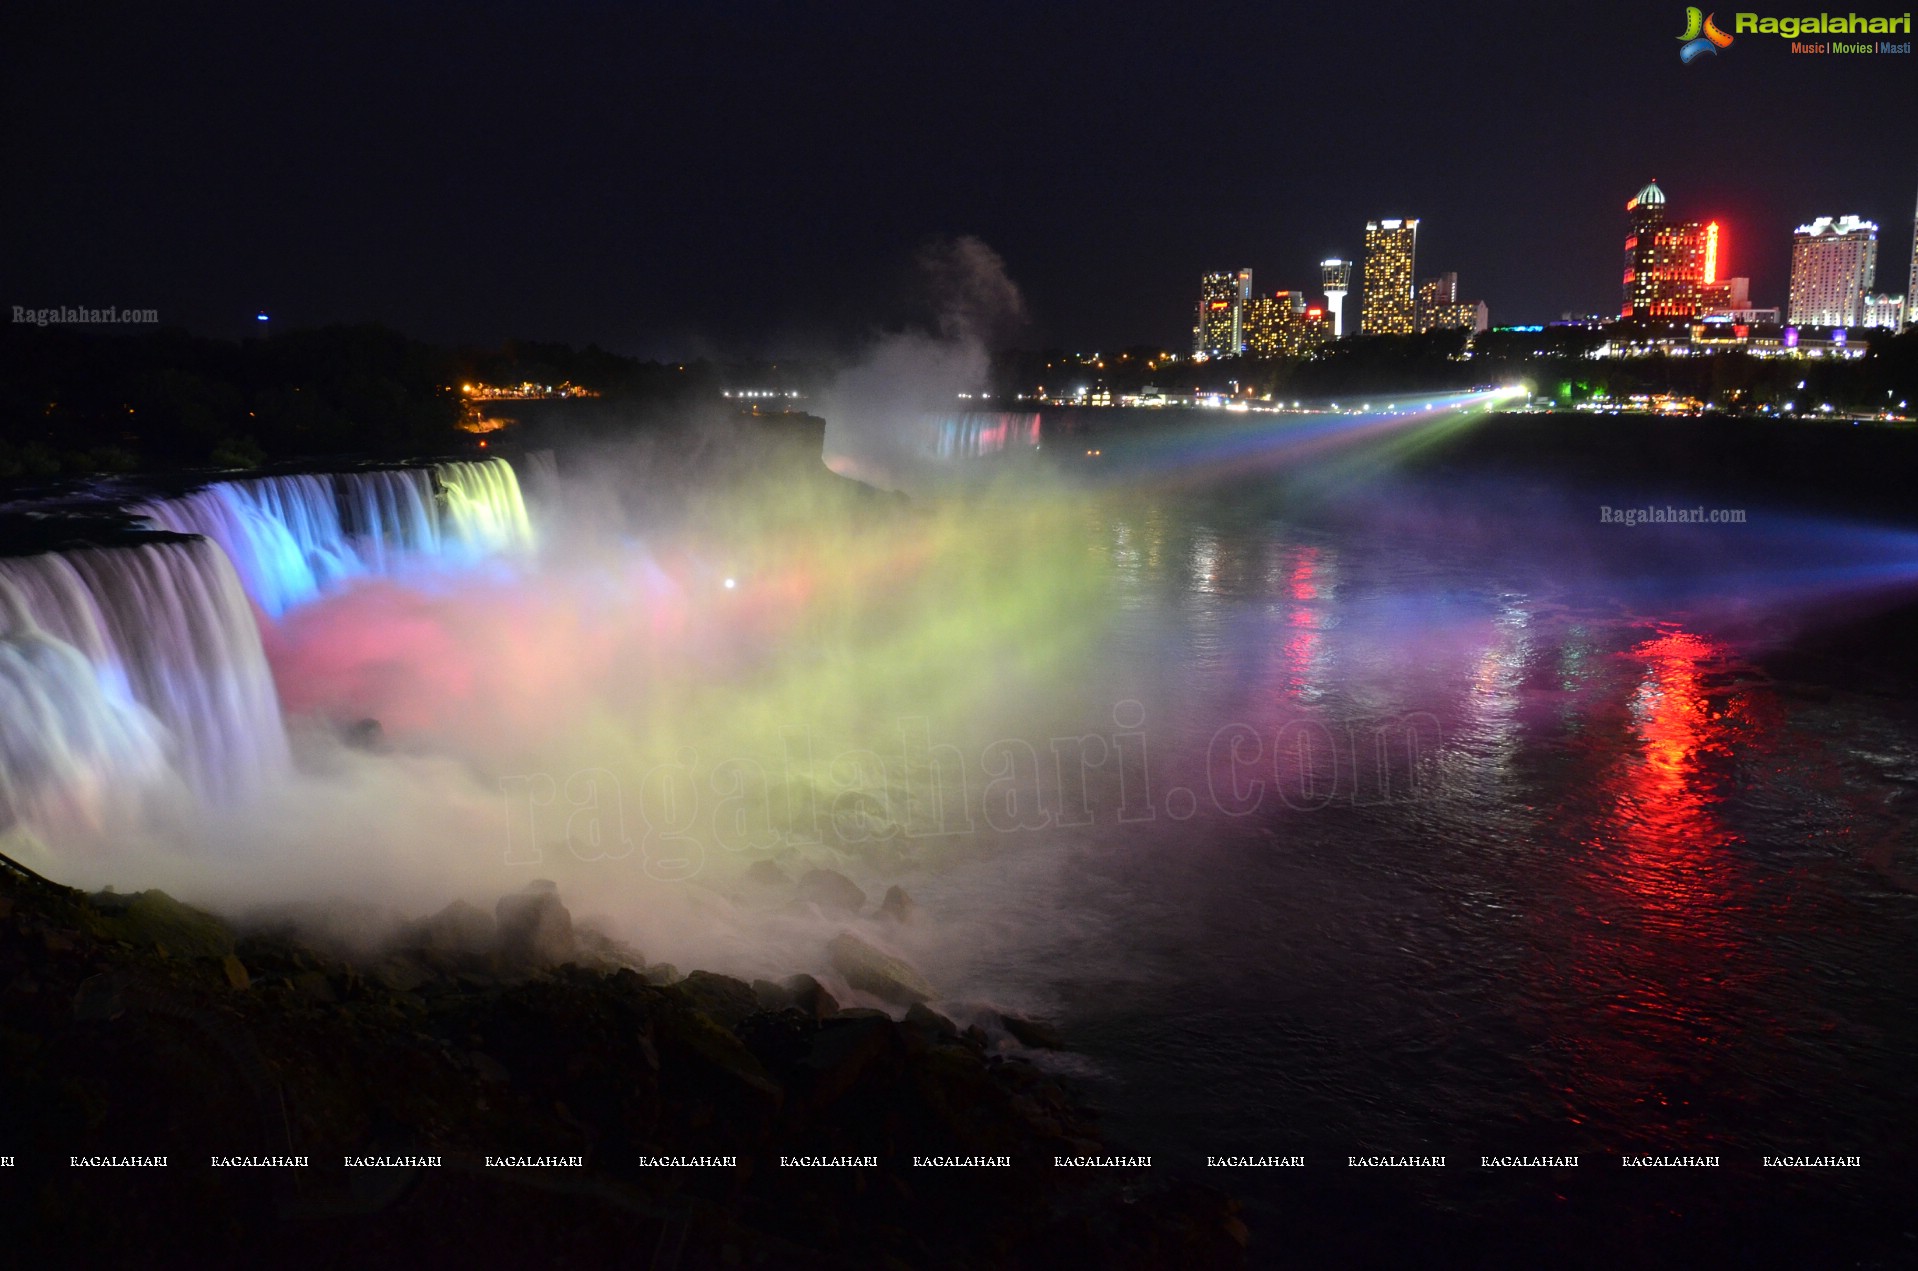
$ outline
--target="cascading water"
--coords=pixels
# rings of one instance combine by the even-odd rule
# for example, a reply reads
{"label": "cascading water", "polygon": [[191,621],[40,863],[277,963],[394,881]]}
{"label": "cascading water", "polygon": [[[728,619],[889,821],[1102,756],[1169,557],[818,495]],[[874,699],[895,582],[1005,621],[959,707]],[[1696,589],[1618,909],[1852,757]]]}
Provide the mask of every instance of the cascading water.
{"label": "cascading water", "polygon": [[438,569],[523,549],[532,542],[532,530],[512,465],[498,458],[444,463],[433,467],[322,475],[279,476],[220,482],[178,498],[145,504],[133,510],[162,529],[212,538],[232,560],[247,591],[265,615],[272,619],[355,576],[391,574],[415,565]]}
{"label": "cascading water", "polygon": [[1040,417],[1037,413],[993,412],[968,412],[936,418],[933,449],[940,458],[975,458],[1012,449],[1034,449],[1040,444]]}
{"label": "cascading water", "polygon": [[[163,752],[194,792],[210,800],[231,801],[288,768],[289,751],[257,624],[231,562],[214,543],[191,539],[0,560],[0,582],[7,584],[9,676],[15,703],[34,703],[36,723],[20,726],[8,714],[8,783],[27,772],[35,793],[28,801],[39,808],[92,806],[87,790],[141,785],[156,775],[151,759]],[[37,743],[15,736],[28,728],[42,733]],[[90,686],[76,678],[76,666],[85,667]],[[56,777],[64,782],[64,793],[50,792]]]}
{"label": "cascading water", "polygon": [[234,802],[289,770],[291,762],[279,701],[263,648],[261,626],[356,577],[458,567],[531,547],[532,530],[513,468],[502,459],[344,474],[279,476],[225,482],[132,509],[157,527],[185,537],[0,560],[0,828],[17,821],[52,829],[102,826],[116,802],[133,801],[172,772],[201,800]]}
{"label": "cascading water", "polygon": [[0,573],[0,832],[20,823],[58,830],[103,828],[115,805],[160,781],[168,770],[165,735],[157,720],[125,694],[123,680],[101,673],[81,650],[42,629],[34,619],[24,588]]}
{"label": "cascading water", "polygon": [[238,571],[248,593],[270,617],[317,596],[323,587],[358,570],[359,557],[346,540],[331,479],[324,476],[282,476],[219,483],[177,498],[134,509],[161,528],[178,533],[201,535],[219,544]]}
{"label": "cascading water", "polygon": [[444,494],[444,510],[441,523],[448,545],[473,558],[519,550],[532,543],[532,530],[515,471],[504,460],[448,462],[437,466],[433,472]]}

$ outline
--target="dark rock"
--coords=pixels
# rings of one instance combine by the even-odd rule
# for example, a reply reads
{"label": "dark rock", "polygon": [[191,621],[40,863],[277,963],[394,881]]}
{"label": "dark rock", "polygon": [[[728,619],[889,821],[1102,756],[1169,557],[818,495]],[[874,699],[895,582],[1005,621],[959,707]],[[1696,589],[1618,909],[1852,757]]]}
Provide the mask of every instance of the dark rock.
{"label": "dark rock", "polygon": [[[843,1011],[812,976],[752,983],[701,973],[664,990],[637,971],[568,963],[544,969],[430,947],[467,945],[486,917],[455,907],[412,925],[419,943],[391,943],[398,914],[345,931],[355,939],[321,944],[316,923],[257,924],[230,950],[222,924],[154,893],[90,900],[10,873],[0,862],[0,895],[14,910],[0,925],[1,1120],[38,1173],[21,1180],[76,1265],[140,1265],[164,1245],[175,1262],[227,1266],[260,1246],[297,1239],[300,1263],[529,1264],[558,1250],[579,1265],[620,1265],[635,1248],[668,1247],[678,1267],[1002,1266],[1227,1267],[1243,1265],[1248,1233],[1227,1202],[1210,1192],[1036,1166],[1058,1152],[1099,1155],[1111,1149],[1065,1079],[987,1052],[978,1028],[955,1045],[951,1021],[914,1000],[899,1023],[884,1010]],[[325,1171],[281,1185],[272,1171],[174,1170],[127,1187],[114,1172],[59,1169],[63,1153],[156,1142],[197,1157],[242,1143],[315,1155],[510,1152],[585,1154],[577,1187],[524,1186],[499,1170],[398,1171],[390,1188],[368,1171]],[[629,1167],[640,1153],[719,1154],[766,1161],[786,1152],[876,1152],[882,1163],[843,1186],[805,1170],[706,1171],[685,1180]],[[850,934],[837,943],[835,963],[865,992],[930,992],[909,965]],[[971,1172],[931,1188],[905,1164],[916,1150],[1013,1156],[1022,1169]],[[506,899],[508,916],[532,915],[529,945],[558,893],[548,885]],[[1005,1035],[987,1008],[964,1014]],[[72,937],[74,949],[55,950],[46,933]]]}
{"label": "dark rock", "polygon": [[807,1102],[815,1109],[825,1107],[842,1097],[876,1068],[887,1067],[903,1052],[897,1025],[880,1011],[851,1016],[843,1015],[823,1022],[814,1036],[812,1045],[799,1064]]}
{"label": "dark rock", "polygon": [[907,1011],[903,1021],[905,1025],[942,1037],[956,1037],[959,1031],[953,1021],[938,1013],[921,1003],[914,1003]]}
{"label": "dark rock", "polygon": [[647,984],[659,986],[668,986],[677,982],[682,978],[678,969],[674,964],[663,962],[647,965],[640,974]]}
{"label": "dark rock", "polygon": [[907,962],[882,951],[851,933],[843,933],[828,943],[828,954],[835,969],[839,971],[853,988],[902,1004],[928,1001],[938,994]]}
{"label": "dark rock", "polygon": [[640,950],[587,927],[577,927],[575,931],[577,960],[605,970],[644,965],[646,960]]}
{"label": "dark rock", "polygon": [[1036,1049],[1065,1050],[1066,1044],[1063,1035],[1051,1024],[1045,1021],[1001,1014],[1000,1020],[1009,1035],[1022,1046]]}
{"label": "dark rock", "polygon": [[570,914],[560,901],[553,883],[538,879],[520,892],[502,897],[496,907],[497,938],[496,947],[501,959],[510,966],[529,967],[546,967],[569,961],[576,953],[576,943]]}
{"label": "dark rock", "polygon": [[692,1001],[693,1005],[724,1027],[731,1029],[748,1016],[759,1012],[762,1008],[753,988],[742,980],[696,969],[675,987]]}
{"label": "dark rock", "polygon": [[761,1012],[746,1019],[735,1030],[742,1041],[771,1073],[789,1079],[811,1047],[819,1022],[794,1007],[781,1010]]}
{"label": "dark rock", "polygon": [[790,995],[791,1005],[815,1019],[823,1019],[838,1013],[839,1004],[829,991],[811,975],[800,973],[787,978],[783,983],[784,988]]}
{"label": "dark rock", "polygon": [[417,964],[407,959],[395,957],[387,960],[371,970],[369,974],[375,982],[396,993],[410,993],[424,985],[430,978],[429,974]]}
{"label": "dark rock", "polygon": [[95,915],[92,922],[96,936],[122,940],[144,949],[158,951],[173,957],[223,957],[234,950],[234,939],[228,927],[212,915],[183,904],[162,891],[153,889],[130,895],[109,915]]}
{"label": "dark rock", "polygon": [[339,996],[328,976],[322,972],[315,969],[299,973],[292,977],[290,982],[295,991],[314,1003],[331,1005],[339,1002]]}
{"label": "dark rock", "polygon": [[81,982],[75,993],[73,1004],[73,1016],[77,1021],[104,1022],[120,1018],[128,1010],[122,977],[111,974],[96,974]]}
{"label": "dark rock", "polygon": [[879,908],[879,916],[903,923],[913,920],[919,912],[919,906],[902,887],[895,885],[888,888]]}
{"label": "dark rock", "polygon": [[879,1019],[891,1022],[893,1018],[889,1011],[867,1007],[849,1007],[842,1009],[833,1016],[833,1020],[844,1021],[866,1019]]}
{"label": "dark rock", "polygon": [[675,1078],[670,1094],[681,1108],[707,1103],[714,1116],[741,1117],[756,1130],[763,1127],[783,1103],[784,1091],[737,1035],[697,1011],[666,1011],[657,1018],[655,1040],[662,1072]]}
{"label": "dark rock", "polygon": [[795,895],[798,900],[815,904],[823,911],[851,914],[857,914],[864,909],[867,898],[862,889],[848,877],[836,871],[821,869],[814,869],[801,876],[795,888]]}
{"label": "dark rock", "polygon": [[792,885],[792,878],[783,867],[768,858],[752,862],[745,870],[742,876],[745,882],[756,887],[771,889],[785,889]]}
{"label": "dark rock", "polygon": [[778,1012],[794,1006],[794,995],[792,991],[783,986],[764,979],[755,979],[751,986],[754,995],[762,1010],[770,1012]]}
{"label": "dark rock", "polygon": [[510,1072],[498,1060],[483,1052],[473,1051],[467,1054],[468,1061],[479,1078],[484,1082],[503,1085],[511,1082]]}
{"label": "dark rock", "polygon": [[409,944],[434,951],[459,955],[476,955],[486,952],[495,942],[498,926],[494,917],[463,900],[455,900],[429,918],[414,926],[409,933]]}
{"label": "dark rock", "polygon": [[223,958],[223,970],[230,986],[236,990],[245,991],[251,988],[251,980],[248,970],[236,956],[229,954]]}

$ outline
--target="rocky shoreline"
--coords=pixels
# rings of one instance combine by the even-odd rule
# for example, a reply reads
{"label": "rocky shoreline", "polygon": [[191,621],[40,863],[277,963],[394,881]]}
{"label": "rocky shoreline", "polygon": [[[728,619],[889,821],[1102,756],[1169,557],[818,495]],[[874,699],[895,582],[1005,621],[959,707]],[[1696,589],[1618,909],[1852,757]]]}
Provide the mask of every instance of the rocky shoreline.
{"label": "rocky shoreline", "polygon": [[[684,976],[575,925],[550,883],[502,898],[493,913],[458,902],[365,952],[346,953],[283,927],[237,928],[158,892],[81,894],[0,858],[0,1157],[0,1197],[13,1227],[73,1253],[143,1261],[270,1249],[291,1265],[336,1265],[345,1257],[590,1265],[838,1267],[1240,1266],[1247,1237],[1231,1200],[1215,1190],[1138,1171],[1056,1168],[1055,1158],[1113,1156],[1086,1099],[975,1022],[962,1028],[929,1008],[913,969],[849,932],[831,942],[832,964],[849,983],[905,1010],[846,1009],[812,976],[751,983],[698,970]],[[1062,1042],[1042,1020],[997,1019],[1021,1048]],[[165,1169],[80,1169],[73,1158],[167,1157]],[[832,879],[806,877],[799,890],[831,890]],[[903,914],[911,903],[902,891],[884,903]]]}

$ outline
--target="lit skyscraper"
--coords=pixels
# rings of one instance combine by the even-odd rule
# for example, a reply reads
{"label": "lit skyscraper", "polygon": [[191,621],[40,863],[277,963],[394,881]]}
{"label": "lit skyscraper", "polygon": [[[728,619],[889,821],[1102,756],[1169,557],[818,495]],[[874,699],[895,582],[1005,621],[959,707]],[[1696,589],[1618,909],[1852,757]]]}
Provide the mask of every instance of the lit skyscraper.
{"label": "lit skyscraper", "polygon": [[1411,334],[1415,328],[1414,275],[1418,219],[1369,221],[1366,229],[1360,331],[1365,334]]}
{"label": "lit skyscraper", "polygon": [[1248,268],[1235,272],[1220,272],[1203,275],[1197,322],[1194,332],[1194,353],[1210,357],[1237,356],[1245,349],[1244,324],[1246,306],[1251,297],[1252,271]]}
{"label": "lit skyscraper", "polygon": [[1280,291],[1268,296],[1255,297],[1247,305],[1244,329],[1246,354],[1256,357],[1304,357],[1316,352],[1331,336],[1331,322],[1325,310],[1308,306],[1303,292]]}
{"label": "lit skyscraper", "polygon": [[1351,271],[1351,262],[1337,258],[1323,260],[1321,266],[1323,291],[1326,295],[1332,338],[1341,338],[1344,334],[1342,320],[1342,304],[1350,285]]}
{"label": "lit skyscraper", "polygon": [[1839,218],[1821,217],[1795,230],[1790,281],[1788,321],[1795,326],[1855,327],[1864,321],[1864,299],[1875,278],[1878,225],[1852,215]]}
{"label": "lit skyscraper", "polygon": [[1911,327],[1915,321],[1911,306],[1918,303],[1918,210],[1914,214],[1912,249],[1906,300],[1902,315],[1903,327]]}
{"label": "lit skyscraper", "polygon": [[1648,316],[1651,310],[1651,276],[1650,261],[1655,235],[1664,222],[1666,197],[1653,180],[1624,205],[1631,221],[1624,249],[1623,295],[1620,313],[1625,318]]}
{"label": "lit skyscraper", "polygon": [[1665,195],[1653,181],[1625,204],[1631,223],[1625,243],[1621,318],[1679,318],[1695,316],[1709,308],[1707,287],[1717,281],[1720,270],[1721,230],[1717,222],[1668,222]]}

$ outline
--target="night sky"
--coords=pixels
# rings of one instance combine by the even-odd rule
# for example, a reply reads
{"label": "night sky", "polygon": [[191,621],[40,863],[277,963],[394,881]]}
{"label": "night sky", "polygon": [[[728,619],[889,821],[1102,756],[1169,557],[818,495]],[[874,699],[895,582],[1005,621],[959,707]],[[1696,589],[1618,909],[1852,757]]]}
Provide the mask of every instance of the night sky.
{"label": "night sky", "polygon": [[1153,340],[1184,348],[1200,273],[1252,265],[1259,290],[1315,285],[1318,259],[1357,255],[1366,218],[1420,216],[1419,276],[1450,269],[1501,325],[1617,308],[1624,199],[1656,176],[1680,219],[1717,217],[1726,228],[1729,273],[1750,275],[1756,304],[1783,304],[1792,226],[1818,215],[1862,214],[1883,225],[1878,289],[1903,291],[1918,178],[1918,56],[1792,57],[1784,40],[1753,34],[1688,67],[1677,57],[1684,6],[1671,3],[1068,4],[782,3],[297,4],[12,4],[0,42],[0,150],[6,166],[0,304],[157,307],[164,320],[214,335],[244,333],[261,307],[281,326],[373,319],[436,340],[556,339],[650,356],[827,354],[914,315],[913,255],[934,237],[972,233],[1001,252],[1032,313],[1016,343],[1090,348]]}

